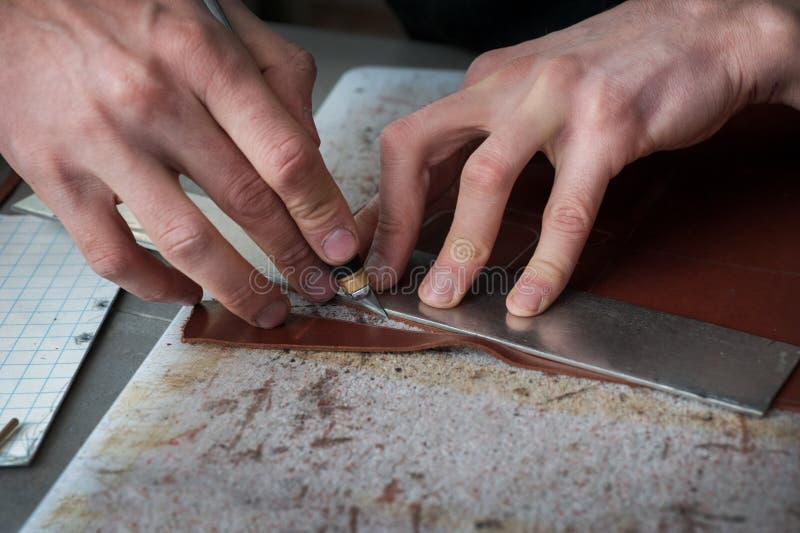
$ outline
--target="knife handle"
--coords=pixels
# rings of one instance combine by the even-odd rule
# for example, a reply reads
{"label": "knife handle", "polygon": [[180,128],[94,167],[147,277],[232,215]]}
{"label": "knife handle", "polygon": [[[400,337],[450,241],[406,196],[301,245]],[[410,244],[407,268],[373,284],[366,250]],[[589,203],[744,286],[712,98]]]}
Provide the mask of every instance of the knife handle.
{"label": "knife handle", "polygon": [[339,286],[347,295],[351,295],[369,286],[369,284],[362,260],[356,254],[347,264],[331,267],[334,278]]}

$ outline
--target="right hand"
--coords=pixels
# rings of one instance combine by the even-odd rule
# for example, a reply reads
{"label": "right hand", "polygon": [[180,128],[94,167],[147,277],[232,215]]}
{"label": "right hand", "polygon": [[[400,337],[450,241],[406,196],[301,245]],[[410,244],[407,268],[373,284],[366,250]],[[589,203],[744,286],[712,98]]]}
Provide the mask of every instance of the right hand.
{"label": "right hand", "polygon": [[[277,286],[250,287],[252,269],[184,194],[177,179],[180,172],[189,176],[266,251],[294,287],[318,302],[332,297],[336,288],[324,263],[345,264],[358,248],[354,218],[322,161],[311,113],[311,92],[316,73],[311,55],[274,34],[238,0],[222,1],[237,35],[223,26],[196,0],[126,2],[122,0],[38,2],[10,0],[0,3],[0,101],[0,152],[61,220],[95,271],[145,300],[197,303],[205,286],[225,307],[254,325],[270,328],[286,320],[289,303]],[[175,267],[167,266],[137,245],[115,206],[123,201],[136,216],[163,256]],[[324,273],[304,279],[303,272]]]}
{"label": "right hand", "polygon": [[[435,263],[420,285],[419,297],[428,306],[451,309],[462,301],[492,253],[512,186],[533,156],[542,151],[555,168],[555,179],[544,211],[535,251],[506,300],[508,312],[518,316],[534,316],[547,310],[566,286],[588,238],[609,181],[627,165],[650,153],[691,146],[711,136],[739,110],[752,103],[782,103],[800,107],[800,2],[700,0],[631,0],[571,27],[512,47],[492,51],[478,58],[467,72],[463,88],[389,125],[382,133],[380,195],[359,214],[363,242],[369,241],[370,228],[376,228],[366,267],[378,289],[396,280],[414,249],[428,202],[458,184],[458,198],[451,227]],[[464,148],[478,144],[462,166]]]}

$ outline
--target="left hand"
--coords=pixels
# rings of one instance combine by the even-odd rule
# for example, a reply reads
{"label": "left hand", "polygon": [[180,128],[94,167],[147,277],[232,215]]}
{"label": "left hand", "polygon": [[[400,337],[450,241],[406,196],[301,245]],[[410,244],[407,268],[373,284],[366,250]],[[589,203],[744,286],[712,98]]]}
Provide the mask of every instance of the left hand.
{"label": "left hand", "polygon": [[381,137],[382,175],[379,198],[357,217],[362,235],[370,232],[364,228],[378,224],[367,264],[379,281],[402,271],[414,247],[430,191],[446,189],[460,176],[449,164],[463,146],[485,138],[462,167],[456,212],[446,242],[418,294],[428,305],[447,308],[458,304],[487,260],[495,242],[506,203],[515,180],[534,154],[541,150],[556,168],[556,178],[544,213],[540,239],[530,263],[507,298],[507,309],[515,315],[532,316],[547,309],[567,284],[593,224],[608,183],[626,164],[653,152],[692,145],[714,134],[736,111],[753,102],[783,102],[800,108],[800,6],[754,1],[731,2],[708,0],[639,0],[626,3],[560,32],[479,56],[467,72],[462,90],[387,126]]}

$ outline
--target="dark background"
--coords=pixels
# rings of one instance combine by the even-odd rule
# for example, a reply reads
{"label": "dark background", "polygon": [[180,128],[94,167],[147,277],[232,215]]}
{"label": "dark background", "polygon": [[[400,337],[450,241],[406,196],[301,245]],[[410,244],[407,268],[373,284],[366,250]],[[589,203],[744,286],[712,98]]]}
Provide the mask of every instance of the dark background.
{"label": "dark background", "polygon": [[522,42],[571,25],[620,3],[620,0],[530,0],[524,1],[502,0],[245,0],[251,9],[264,19],[274,21],[356,33],[399,38],[405,37],[419,40],[453,45],[478,52]]}

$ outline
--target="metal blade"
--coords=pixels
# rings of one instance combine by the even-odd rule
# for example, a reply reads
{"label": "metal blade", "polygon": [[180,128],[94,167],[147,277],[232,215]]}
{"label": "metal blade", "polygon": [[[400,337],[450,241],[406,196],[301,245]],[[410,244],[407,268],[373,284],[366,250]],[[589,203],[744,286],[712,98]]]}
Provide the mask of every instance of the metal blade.
{"label": "metal blade", "polygon": [[369,310],[385,319],[388,319],[388,315],[374,292],[370,288],[365,295],[359,298],[353,298],[352,300],[368,310]]}
{"label": "metal blade", "polygon": [[427,306],[417,298],[415,285],[433,256],[416,252],[409,269],[418,272],[407,285],[380,295],[389,316],[488,339],[537,356],[751,414],[762,415],[800,359],[799,347],[702,322],[576,291],[565,293],[550,310],[537,317],[523,318],[507,314],[504,293],[482,289],[468,295],[458,307],[451,309],[438,309]]}

